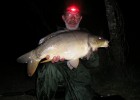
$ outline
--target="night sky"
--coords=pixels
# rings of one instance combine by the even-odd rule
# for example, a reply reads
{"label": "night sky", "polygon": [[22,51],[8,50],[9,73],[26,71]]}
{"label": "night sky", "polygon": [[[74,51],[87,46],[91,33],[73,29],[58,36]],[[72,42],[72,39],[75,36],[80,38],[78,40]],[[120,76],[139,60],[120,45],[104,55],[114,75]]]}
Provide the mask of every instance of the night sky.
{"label": "night sky", "polygon": [[[0,93],[1,93],[8,90],[6,89],[12,89],[9,87],[17,87],[13,84],[15,80],[20,81],[20,79],[23,80],[27,80],[29,81],[29,85],[33,86],[35,86],[31,84],[35,81],[31,81],[29,80],[33,78],[28,78],[26,74],[26,65],[22,64],[18,64],[16,61],[17,57],[31,50],[36,47],[40,39],[41,38],[50,33],[57,30],[57,27],[63,27],[65,26],[63,20],[62,22],[61,16],[63,13],[64,6],[65,4],[64,0],[59,0],[41,1],[37,0],[33,1],[29,0],[24,0],[19,2],[11,2],[11,4],[5,5],[9,7],[4,7],[4,15],[5,13],[3,26],[4,26],[3,30],[4,30],[1,34],[1,59],[0,76],[1,80],[0,85],[2,89],[0,89]],[[134,68],[135,67],[137,66],[136,64],[138,60],[136,58],[138,55],[138,50],[137,50],[139,45],[138,38],[139,31],[137,32],[138,27],[135,22],[137,22],[137,8],[136,3],[127,1],[128,2],[125,2],[121,0],[118,1],[119,6],[124,18],[125,32],[125,41],[127,46],[126,51],[128,63],[132,64]],[[108,29],[106,20],[104,4],[103,0],[81,0],[83,13],[83,19],[80,25],[82,27],[86,28],[90,31],[98,35],[102,35],[106,38],[110,38],[108,36]],[[21,88],[23,88],[24,87],[22,81],[21,82]],[[24,84],[28,84],[28,82],[26,83]],[[25,88],[27,88],[26,85]],[[19,87],[18,90],[20,90]]]}

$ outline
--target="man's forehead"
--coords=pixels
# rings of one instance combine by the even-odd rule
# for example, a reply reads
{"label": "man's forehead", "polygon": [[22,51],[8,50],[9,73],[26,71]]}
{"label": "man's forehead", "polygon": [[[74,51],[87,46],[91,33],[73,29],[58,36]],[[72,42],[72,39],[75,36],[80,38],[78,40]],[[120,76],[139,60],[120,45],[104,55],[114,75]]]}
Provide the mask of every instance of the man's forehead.
{"label": "man's forehead", "polygon": [[66,15],[69,14],[76,15],[80,15],[80,13],[78,12],[72,12],[68,11],[65,13]]}

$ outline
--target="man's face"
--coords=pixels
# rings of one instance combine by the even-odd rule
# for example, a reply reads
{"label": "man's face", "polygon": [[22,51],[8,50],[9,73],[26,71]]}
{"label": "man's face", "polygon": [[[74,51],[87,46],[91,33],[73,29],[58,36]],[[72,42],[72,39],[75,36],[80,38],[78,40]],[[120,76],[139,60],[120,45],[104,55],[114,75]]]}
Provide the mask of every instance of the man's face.
{"label": "man's face", "polygon": [[66,25],[66,28],[70,30],[74,30],[78,28],[79,26],[79,24],[82,18],[82,16],[78,13],[66,12],[65,15],[62,16],[62,18],[64,21]]}

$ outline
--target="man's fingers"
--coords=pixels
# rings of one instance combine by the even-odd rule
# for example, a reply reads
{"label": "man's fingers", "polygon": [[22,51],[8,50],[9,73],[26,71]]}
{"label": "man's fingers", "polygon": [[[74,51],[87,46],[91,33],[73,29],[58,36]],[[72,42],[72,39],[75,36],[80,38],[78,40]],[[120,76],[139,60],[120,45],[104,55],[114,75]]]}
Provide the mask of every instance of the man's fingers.
{"label": "man's fingers", "polygon": [[60,61],[64,61],[66,59],[62,58],[60,60],[60,56],[54,56],[52,60],[52,64],[53,63]]}
{"label": "man's fingers", "polygon": [[52,63],[55,63],[56,56],[54,56],[52,60]]}
{"label": "man's fingers", "polygon": [[60,56],[56,56],[55,62],[58,62],[60,60]]}
{"label": "man's fingers", "polygon": [[61,57],[60,61],[64,61],[66,59],[62,58]]}

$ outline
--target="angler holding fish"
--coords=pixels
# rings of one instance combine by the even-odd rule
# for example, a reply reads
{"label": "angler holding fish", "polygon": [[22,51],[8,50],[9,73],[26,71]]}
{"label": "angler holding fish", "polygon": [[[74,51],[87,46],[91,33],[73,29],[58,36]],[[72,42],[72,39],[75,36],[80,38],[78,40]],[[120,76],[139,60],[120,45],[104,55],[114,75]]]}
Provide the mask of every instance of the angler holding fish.
{"label": "angler holding fish", "polygon": [[[17,59],[18,62],[23,63],[27,63],[27,71],[29,76],[32,76],[37,71],[38,75],[37,80],[37,96],[38,100],[44,100],[46,99],[51,100],[56,97],[55,96],[56,92],[59,91],[58,88],[60,86],[64,88],[65,88],[65,100],[92,100],[94,95],[94,92],[92,91],[91,84],[91,77],[86,66],[94,67],[99,65],[99,58],[97,52],[98,48],[103,47],[108,47],[108,45],[109,41],[98,36],[92,35],[90,33],[79,28],[79,24],[82,18],[79,8],[73,5],[67,8],[62,18],[65,23],[66,27],[66,29],[55,32],[43,38],[39,41],[39,46],[31,51],[21,56]],[[81,59],[84,59],[86,58],[85,62],[90,60],[90,65],[84,65],[84,61],[83,63]]]}

